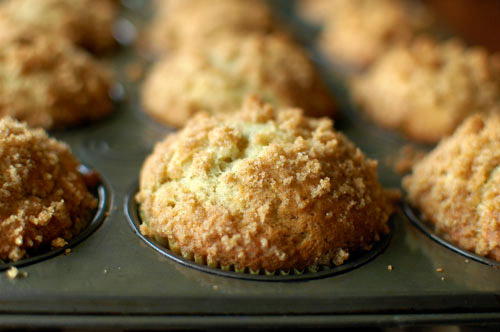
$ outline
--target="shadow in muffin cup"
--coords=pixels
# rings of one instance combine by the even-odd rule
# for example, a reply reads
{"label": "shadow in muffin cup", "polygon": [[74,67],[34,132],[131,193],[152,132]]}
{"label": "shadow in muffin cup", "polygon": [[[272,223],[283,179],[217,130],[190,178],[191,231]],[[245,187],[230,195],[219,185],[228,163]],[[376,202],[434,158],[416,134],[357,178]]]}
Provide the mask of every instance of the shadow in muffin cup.
{"label": "shadow in muffin cup", "polygon": [[[12,266],[21,267],[37,263],[64,253],[66,250],[74,247],[91,235],[103,222],[109,212],[111,197],[111,190],[109,185],[106,180],[102,178],[101,174],[98,174],[98,180],[93,187],[88,188],[91,194],[98,199],[98,205],[95,211],[92,219],[82,231],[67,242],[67,244],[62,247],[56,248],[40,248],[36,250],[38,252],[30,257],[13,262],[0,260],[0,271],[8,269]],[[79,166],[79,172],[83,174],[89,174],[96,171],[93,169],[83,164]]]}
{"label": "shadow in muffin cup", "polygon": [[191,255],[184,255],[175,252],[168,247],[168,244],[162,243],[152,238],[143,235],[140,231],[141,220],[139,210],[139,206],[135,200],[135,196],[139,187],[138,183],[134,183],[126,196],[124,210],[130,226],[135,234],[143,241],[158,253],[182,265],[204,272],[221,276],[246,280],[261,281],[297,281],[323,278],[344,273],[354,269],[372,260],[379,254],[384,251],[390,242],[394,226],[393,218],[391,217],[388,222],[390,230],[386,235],[381,236],[380,240],[374,243],[372,248],[368,251],[356,252],[351,253],[350,257],[345,264],[335,266],[326,266],[322,265],[313,267],[309,267],[303,270],[292,269],[288,270],[266,271],[262,269],[257,271],[253,271],[248,268],[239,269],[232,266],[222,266],[212,267],[195,260]]}

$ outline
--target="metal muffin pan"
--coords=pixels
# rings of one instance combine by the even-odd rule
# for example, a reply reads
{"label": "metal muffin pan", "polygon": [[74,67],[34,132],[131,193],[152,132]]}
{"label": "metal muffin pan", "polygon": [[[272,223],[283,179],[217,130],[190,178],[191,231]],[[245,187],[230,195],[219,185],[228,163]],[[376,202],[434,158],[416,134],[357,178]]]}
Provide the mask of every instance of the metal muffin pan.
{"label": "metal muffin pan", "polygon": [[[50,133],[55,137],[68,143],[83,164],[92,165],[108,184],[108,212],[103,222],[91,235],[74,247],[69,255],[59,255],[22,267],[21,271],[29,272],[27,278],[10,280],[0,273],[0,327],[78,327],[140,328],[261,327],[322,327],[376,325],[383,326],[429,324],[500,324],[500,269],[472,260],[466,262],[465,257],[433,240],[414,225],[400,211],[393,216],[392,238],[386,249],[370,261],[343,273],[312,280],[277,282],[231,278],[202,271],[171,260],[144,242],[127,221],[132,188],[136,185],[142,163],[155,144],[172,130],[157,123],[143,114],[139,107],[138,84],[128,82],[124,74],[126,66],[138,62],[138,56],[133,48],[123,48],[112,60],[125,91],[125,97],[113,116],[93,125],[72,130]],[[384,161],[394,156],[406,141],[398,136],[375,127],[360,118],[349,102],[344,83],[321,61],[321,57],[311,49],[341,104],[345,117],[335,124],[341,130],[370,157],[379,160],[379,179],[385,187],[399,187],[401,179]],[[140,27],[148,16],[142,1],[135,1],[137,6],[123,9],[123,17]]]}

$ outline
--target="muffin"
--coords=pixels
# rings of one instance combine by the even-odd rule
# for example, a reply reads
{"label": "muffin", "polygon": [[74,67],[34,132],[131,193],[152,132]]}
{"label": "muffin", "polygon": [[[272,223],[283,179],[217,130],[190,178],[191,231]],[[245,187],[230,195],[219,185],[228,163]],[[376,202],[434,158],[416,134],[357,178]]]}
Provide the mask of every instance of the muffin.
{"label": "muffin", "polygon": [[474,112],[487,113],[500,105],[500,56],[490,54],[484,49],[467,47],[455,39],[440,43],[426,38],[420,38],[408,46],[395,47],[377,61],[368,72],[359,75],[353,81],[352,88],[353,98],[372,120],[380,126],[397,130],[412,139],[426,143],[434,143],[443,137],[451,134],[458,125],[468,116]]}
{"label": "muffin", "polygon": [[419,7],[413,2],[397,0],[332,0],[327,3],[320,1],[311,1],[308,11],[310,15],[323,16],[324,25],[319,41],[320,47],[331,61],[358,70],[368,66],[390,46],[396,43],[405,43],[411,40],[415,33],[427,27],[431,21],[430,17],[423,7]]}
{"label": "muffin", "polygon": [[85,184],[83,176],[77,170],[79,164],[66,145],[48,137],[42,129],[29,130],[27,126],[7,117],[0,120],[0,259],[6,261],[17,261],[37,252],[39,250],[50,245],[59,246],[76,235],[87,226],[97,205],[97,201],[89,192]]}
{"label": "muffin", "polygon": [[92,52],[100,54],[108,52],[116,46],[116,42],[113,36],[113,25],[118,13],[117,1],[111,0],[6,0],[0,4],[0,42],[14,38],[20,33],[45,33],[54,38],[65,38],[77,45],[83,47]]}
{"label": "muffin", "polygon": [[76,48],[65,40],[43,35],[21,35],[16,38],[2,44],[0,48],[0,117],[8,115],[26,122],[32,127],[42,127],[47,129],[71,127],[99,119],[108,115],[113,111],[113,104],[109,92],[112,82],[112,76],[110,72],[98,63],[84,51]]}
{"label": "muffin", "polygon": [[[200,46],[209,47],[219,35],[228,33],[244,35],[251,32],[268,33],[277,29],[276,24],[270,9],[264,1],[260,0],[169,0],[165,1],[156,1],[157,12],[150,29],[150,46],[153,51],[162,53],[167,50],[176,50],[187,44]],[[188,24],[185,22],[193,22]]]}
{"label": "muffin", "polygon": [[226,113],[233,112],[240,108],[243,100],[249,94],[258,94],[268,101],[279,107],[286,106],[296,106],[304,108],[308,115],[315,116],[333,115],[335,111],[335,104],[314,66],[302,48],[292,42],[288,38],[275,34],[268,35],[252,34],[244,37],[231,35],[217,40],[210,48],[201,50],[197,47],[187,47],[157,62],[148,74],[142,89],[142,103],[145,111],[161,122],[177,127],[182,127],[196,112],[205,111],[212,113]]}
{"label": "muffin", "polygon": [[169,245],[171,249],[210,266],[231,267],[238,271],[244,269],[273,271],[322,265],[342,264],[352,252],[369,250],[374,242],[389,231],[387,221],[393,210],[394,195],[382,188],[378,182],[376,172],[377,162],[366,158],[347,138],[332,129],[332,121],[326,118],[316,119],[305,117],[299,109],[276,110],[255,97],[245,101],[241,111],[230,116],[214,117],[201,113],[188,123],[185,128],[157,144],[152,154],[146,159],[140,174],[140,190],[136,197],[142,219],[141,232]]}
{"label": "muffin", "polygon": [[408,200],[421,211],[424,218],[434,226],[437,232],[443,235],[446,239],[462,248],[476,253],[482,256],[500,261],[500,174],[500,115],[495,113],[488,116],[483,114],[476,114],[467,119],[456,131],[453,135],[445,139],[427,156],[414,166],[412,174],[404,178],[403,185],[408,194]]}

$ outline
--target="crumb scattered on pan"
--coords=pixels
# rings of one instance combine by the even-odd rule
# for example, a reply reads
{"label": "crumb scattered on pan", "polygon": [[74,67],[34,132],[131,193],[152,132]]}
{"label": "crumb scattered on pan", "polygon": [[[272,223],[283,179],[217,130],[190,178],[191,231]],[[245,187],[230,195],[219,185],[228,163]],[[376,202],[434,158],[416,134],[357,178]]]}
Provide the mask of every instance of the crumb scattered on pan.
{"label": "crumb scattered on pan", "polygon": [[54,248],[61,248],[68,244],[68,242],[64,239],[60,237],[58,237],[51,242],[51,246]]}
{"label": "crumb scattered on pan", "polygon": [[412,168],[414,164],[423,158],[427,153],[423,150],[419,149],[413,145],[407,144],[400,148],[397,152],[396,156],[389,157],[387,161],[388,165],[398,174],[404,174],[409,172]]}
{"label": "crumb scattered on pan", "polygon": [[65,249],[65,253],[66,255],[70,253],[71,253],[71,249],[70,248],[66,248],[68,249]]}
{"label": "crumb scattered on pan", "polygon": [[28,274],[27,272],[21,272],[14,266],[12,266],[5,272],[8,279],[13,280],[17,278],[25,278],[29,275]]}
{"label": "crumb scattered on pan", "polygon": [[392,265],[388,265],[387,269],[390,271],[394,270],[393,269],[393,266]]}
{"label": "crumb scattered on pan", "polygon": [[144,71],[144,67],[143,63],[139,62],[133,62],[135,63],[128,64],[125,69],[125,73],[127,78],[129,82],[135,82],[139,80],[143,77]]}
{"label": "crumb scattered on pan", "polygon": [[212,288],[215,292],[216,291],[220,288],[216,285],[213,285]]}
{"label": "crumb scattered on pan", "polygon": [[437,272],[442,273],[443,272],[443,268],[440,267],[436,269]]}
{"label": "crumb scattered on pan", "polygon": [[103,271],[104,274],[107,274],[108,272],[107,268],[106,270],[105,268]]}
{"label": "crumb scattered on pan", "polygon": [[445,277],[441,277],[441,281],[444,281],[445,279]]}
{"label": "crumb scattered on pan", "polygon": [[469,259],[465,259],[464,261],[467,265],[468,263],[469,265],[470,261]]}

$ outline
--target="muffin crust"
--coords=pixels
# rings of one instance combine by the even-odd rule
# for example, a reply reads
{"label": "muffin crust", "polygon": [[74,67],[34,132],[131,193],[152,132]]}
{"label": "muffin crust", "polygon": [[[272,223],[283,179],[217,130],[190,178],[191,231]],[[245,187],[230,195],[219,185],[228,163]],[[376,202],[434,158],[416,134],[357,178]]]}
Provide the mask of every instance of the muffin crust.
{"label": "muffin crust", "polygon": [[108,115],[113,111],[113,104],[109,92],[112,82],[112,75],[84,51],[76,48],[65,40],[42,35],[31,34],[20,36],[2,44],[0,51],[0,117],[7,115],[26,122],[32,127],[42,127],[47,129],[71,127],[99,119]]}
{"label": "muffin crust", "polygon": [[321,79],[315,67],[301,48],[283,36],[275,34],[271,35],[252,34],[244,37],[231,35],[221,38],[208,49],[186,48],[161,60],[153,67],[145,81],[142,92],[142,102],[145,110],[155,118],[165,123],[181,128],[196,112],[204,111],[215,114],[233,112],[240,108],[244,98],[251,94],[257,94],[278,107],[287,106],[302,107],[309,116],[333,115],[336,109],[334,101]]}
{"label": "muffin crust", "polygon": [[[157,52],[162,53],[168,50],[177,50],[186,45],[204,45],[208,47],[217,39],[219,35],[232,34],[244,35],[251,32],[266,33],[278,30],[274,18],[265,1],[259,0],[167,0],[165,1],[156,1],[157,13],[151,26],[150,39],[151,48]],[[190,25],[185,22],[196,22]]]}
{"label": "muffin crust", "polygon": [[409,201],[421,211],[425,219],[434,225],[437,231],[448,240],[462,248],[476,253],[480,255],[500,261],[500,115],[494,114],[489,116],[477,114],[467,119],[452,136],[443,140],[428,156],[414,166],[412,174],[404,178],[403,185],[407,192]]}
{"label": "muffin crust", "polygon": [[410,138],[427,143],[434,143],[443,137],[451,134],[458,125],[468,116],[475,112],[487,113],[500,106],[500,56],[489,54],[486,50],[479,48],[468,48],[456,39],[441,43],[426,38],[420,38],[410,45],[395,47],[377,61],[370,70],[354,79],[352,86],[353,98],[372,120],[380,126],[398,130]]}
{"label": "muffin crust", "polygon": [[323,28],[319,43],[321,48],[333,62],[356,69],[363,69],[369,65],[389,47],[397,43],[405,43],[410,41],[417,32],[429,26],[432,20],[422,7],[414,6],[409,1],[393,0],[331,0],[326,3],[322,1],[317,2],[313,0],[308,6],[308,12],[315,17],[323,17]]}
{"label": "muffin crust", "polygon": [[82,175],[77,171],[78,163],[66,145],[48,137],[41,129],[30,130],[24,125],[10,118],[2,118],[0,122],[0,260],[16,261],[26,257],[30,253],[34,253],[38,248],[51,245],[52,240],[56,244],[63,239],[68,240],[78,233],[88,224],[97,205],[97,200],[88,192]]}
{"label": "muffin crust", "polygon": [[255,98],[248,98],[241,112],[222,119],[199,113],[183,130],[169,136],[157,145],[144,164],[140,176],[140,190],[136,197],[143,220],[140,230],[143,234],[175,243],[180,250],[213,265],[229,265],[270,270],[297,268],[322,264],[342,264],[352,251],[368,250],[379,236],[388,232],[387,220],[393,209],[394,195],[383,190],[377,180],[376,171],[377,163],[367,158],[342,135],[332,130],[332,120],[307,118],[297,109],[276,110]]}
{"label": "muffin crust", "polygon": [[26,33],[44,33],[49,35],[53,38],[64,38],[79,46],[83,47],[92,52],[100,54],[110,51],[116,46],[112,31],[114,22],[118,14],[117,2],[113,0],[7,0],[0,4],[0,43]]}

